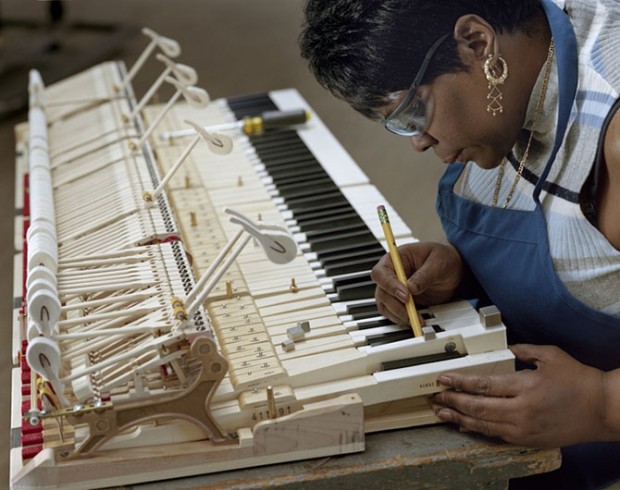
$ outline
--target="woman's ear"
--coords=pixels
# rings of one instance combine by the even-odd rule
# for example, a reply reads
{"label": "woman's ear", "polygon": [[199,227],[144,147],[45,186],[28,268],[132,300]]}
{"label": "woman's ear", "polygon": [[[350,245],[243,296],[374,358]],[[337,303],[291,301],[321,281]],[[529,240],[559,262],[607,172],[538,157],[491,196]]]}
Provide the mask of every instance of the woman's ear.
{"label": "woman's ear", "polygon": [[489,54],[498,54],[497,37],[496,33],[492,26],[480,16],[472,14],[468,14],[457,19],[454,29],[454,36],[461,61],[467,65],[474,63],[483,63]]}

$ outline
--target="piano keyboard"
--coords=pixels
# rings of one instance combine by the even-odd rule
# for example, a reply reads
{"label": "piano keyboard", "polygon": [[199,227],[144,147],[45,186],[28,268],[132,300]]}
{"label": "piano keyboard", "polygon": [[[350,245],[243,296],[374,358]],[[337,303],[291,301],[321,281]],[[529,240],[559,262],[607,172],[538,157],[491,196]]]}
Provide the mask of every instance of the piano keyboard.
{"label": "piano keyboard", "polygon": [[[141,457],[141,448],[173,442],[182,445],[203,439],[232,448],[228,457],[219,446],[200,447],[219,462],[209,467],[182,462],[185,449],[162,457],[162,468],[185,468],[181,474],[218,471],[235,467],[360,450],[360,433],[436,422],[424,397],[439,390],[436,380],[441,371],[460,370],[486,373],[512,371],[513,356],[506,347],[505,330],[495,312],[483,317],[465,301],[420,310],[429,326],[424,337],[413,337],[410,327],[395,326],[377,311],[370,270],[387,249],[375,207],[386,205],[398,244],[415,241],[406,225],[294,89],[210,102],[204,109],[176,102],[146,144],[137,149],[135,141],[160,114],[162,106],[147,106],[134,125],[124,119],[136,104],[130,89],[124,96],[110,88],[121,83],[123,66],[108,62],[47,89],[48,144],[59,251],[57,290],[61,307],[60,319],[48,341],[62,354],[56,378],[64,392],[59,401],[47,387],[47,399],[36,399],[38,379],[47,366],[27,366],[28,345],[42,342],[27,321],[14,323],[14,344],[20,366],[14,370],[12,480],[16,486],[41,486],[36,467],[51,458],[56,480],[79,489],[91,475],[110,484],[144,481],[168,474],[131,472],[103,480],[96,466],[111,451],[123,451],[124,458]],[[312,115],[305,125],[252,136],[232,132],[233,153],[219,156],[199,141],[153,205],[146,205],[141,196],[155,188],[187,146],[188,138],[164,140],[157,135],[183,128],[186,119],[207,127],[272,110],[288,110],[306,108]],[[183,301],[226,244],[240,231],[228,218],[227,207],[268,226],[288,230],[299,246],[295,259],[286,264],[272,264],[256,241],[252,239],[217,283],[195,316],[183,318]],[[315,433],[295,441],[299,451],[283,451],[274,435],[271,450],[257,442],[276,424],[294,424],[293,433],[316,427],[317,421],[338,426],[328,443],[317,443]],[[26,283],[31,270],[16,278],[16,318],[23,318],[28,307]],[[364,422],[346,425],[338,414],[353,413],[359,403],[364,407]],[[28,194],[18,191],[16,207],[25,211],[18,224],[29,225]],[[75,480],[63,457],[83,466],[82,481]],[[21,270],[26,251],[16,258],[16,271]]]}
{"label": "piano keyboard", "polygon": [[[470,356],[477,354],[456,336],[437,341],[414,339],[410,327],[397,326],[379,315],[374,300],[374,288],[369,270],[385,252],[386,246],[376,211],[377,203],[388,203],[336,142],[315,113],[310,120],[302,127],[253,136],[236,136],[234,154],[216,158],[197,147],[186,170],[187,174],[169,186],[168,192],[181,223],[189,221],[184,216],[209,216],[207,221],[220,223],[227,237],[235,231],[226,222],[222,209],[232,206],[247,215],[259,215],[267,221],[285,223],[298,242],[300,254],[291,264],[274,267],[253,251],[244,251],[237,260],[240,269],[223,280],[232,281],[239,296],[206,303],[221,347],[231,362],[230,385],[226,379],[214,397],[214,410],[225,427],[229,427],[225,413],[237,424],[242,416],[240,408],[226,405],[226,412],[218,406],[240,396],[240,389],[264,389],[269,384],[290,388],[301,404],[349,390],[346,385],[358,383],[358,392],[374,390],[381,394],[361,396],[367,406],[395,401],[390,397],[403,398],[408,389],[392,395],[377,382],[378,372],[389,362],[432,354],[456,367],[466,352]],[[204,111],[202,122],[207,126],[258,114],[267,110],[288,110],[308,106],[294,89],[219,101]],[[463,332],[475,325],[481,329],[478,315],[466,302],[421,311],[442,335],[451,331]],[[220,244],[224,242],[210,226],[203,230],[199,218],[185,233],[184,241],[197,266],[210,260],[193,244],[206,242],[207,233]],[[199,120],[196,111],[180,103],[171,112],[162,131],[170,131],[187,119]],[[283,347],[288,329],[300,321],[309,323],[310,331],[288,352]],[[397,242],[402,243],[415,240],[404,223],[393,209],[389,209]],[[506,355],[503,333],[495,338],[489,331],[488,350],[500,350],[500,357]],[[168,143],[155,140],[155,150],[166,171],[166,154],[175,153]],[[437,390],[433,381],[426,389],[410,391],[412,397]],[[384,384],[395,383],[393,373],[382,377]],[[372,430],[389,429],[376,419]],[[147,121],[151,110],[156,115],[158,107],[146,111]],[[460,345],[446,353],[452,342]],[[176,141],[177,152],[184,142]]]}
{"label": "piano keyboard", "polygon": [[[283,220],[294,235],[314,275],[336,307],[345,312],[348,307],[353,313],[351,317],[368,316],[374,312],[374,286],[370,279],[370,269],[386,251],[383,233],[376,217],[376,203],[387,202],[348,156],[314,114],[306,127],[295,130],[280,131],[243,139],[239,142],[245,167],[241,171],[229,158],[222,158],[222,162],[205,163],[201,168],[206,187],[217,207],[234,206],[242,212],[260,214],[267,220]],[[252,116],[266,110],[285,109],[307,106],[295,91],[280,91],[272,94],[240,98],[227,101],[233,113],[212,117],[214,121]],[[395,235],[400,244],[414,240],[406,226],[393,209],[390,209]],[[179,107],[169,117],[175,119],[171,126],[179,125],[182,120],[193,117],[193,111]],[[309,150],[306,141],[318,148],[318,158]],[[175,195],[176,187],[171,186],[171,194]],[[263,204],[255,204],[259,198],[263,199]],[[211,165],[218,168],[217,172],[212,171]],[[351,306],[338,303],[353,302]],[[279,102],[280,106],[276,105],[272,98]]]}

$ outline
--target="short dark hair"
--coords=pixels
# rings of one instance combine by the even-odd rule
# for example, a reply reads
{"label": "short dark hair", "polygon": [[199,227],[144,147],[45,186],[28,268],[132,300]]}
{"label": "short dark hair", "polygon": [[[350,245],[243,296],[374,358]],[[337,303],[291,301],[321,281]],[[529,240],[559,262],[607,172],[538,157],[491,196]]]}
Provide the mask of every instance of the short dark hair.
{"label": "short dark hair", "polygon": [[[440,36],[452,32],[458,18],[467,14],[475,14],[485,19],[499,33],[520,30],[527,31],[540,6],[539,0],[307,0],[305,7],[305,21],[299,40],[301,52],[319,83],[364,115],[372,119],[378,118],[377,108],[386,105],[390,94],[409,87],[428,49]],[[442,74],[466,70],[457,55],[455,41],[451,35],[436,52],[422,83],[429,83]]]}

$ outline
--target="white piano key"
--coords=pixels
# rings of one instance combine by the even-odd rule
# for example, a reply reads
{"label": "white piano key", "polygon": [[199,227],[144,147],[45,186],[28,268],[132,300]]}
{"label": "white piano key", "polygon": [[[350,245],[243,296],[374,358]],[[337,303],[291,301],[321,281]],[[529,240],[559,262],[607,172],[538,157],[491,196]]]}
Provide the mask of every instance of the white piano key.
{"label": "white piano key", "polygon": [[348,315],[340,317],[348,329],[363,329],[367,325],[379,321],[384,321],[386,317],[380,316],[372,317],[359,320],[353,320],[352,315]]}
{"label": "white piano key", "polygon": [[390,218],[390,222],[394,236],[400,243],[400,238],[411,235],[411,231],[397,213],[390,205],[376,187],[369,185],[345,188],[341,190],[358,214],[370,228],[375,237],[383,240],[384,234],[377,215],[377,205],[384,205]]}

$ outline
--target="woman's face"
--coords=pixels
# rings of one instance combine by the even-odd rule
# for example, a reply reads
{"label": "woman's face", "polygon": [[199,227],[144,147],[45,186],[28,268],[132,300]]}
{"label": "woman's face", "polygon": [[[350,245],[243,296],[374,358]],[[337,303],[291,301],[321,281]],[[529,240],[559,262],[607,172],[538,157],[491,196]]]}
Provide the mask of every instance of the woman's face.
{"label": "woman's face", "polygon": [[442,75],[429,84],[419,87],[418,95],[425,101],[427,109],[427,129],[422,135],[410,137],[412,145],[417,151],[424,151],[431,146],[439,158],[446,163],[458,162],[463,164],[473,159],[481,168],[493,168],[497,166],[512,147],[518,135],[523,116],[518,104],[511,104],[506,96],[501,102],[504,107],[503,113],[497,113],[495,117],[487,111],[489,88],[481,67],[473,66],[469,71]]}

